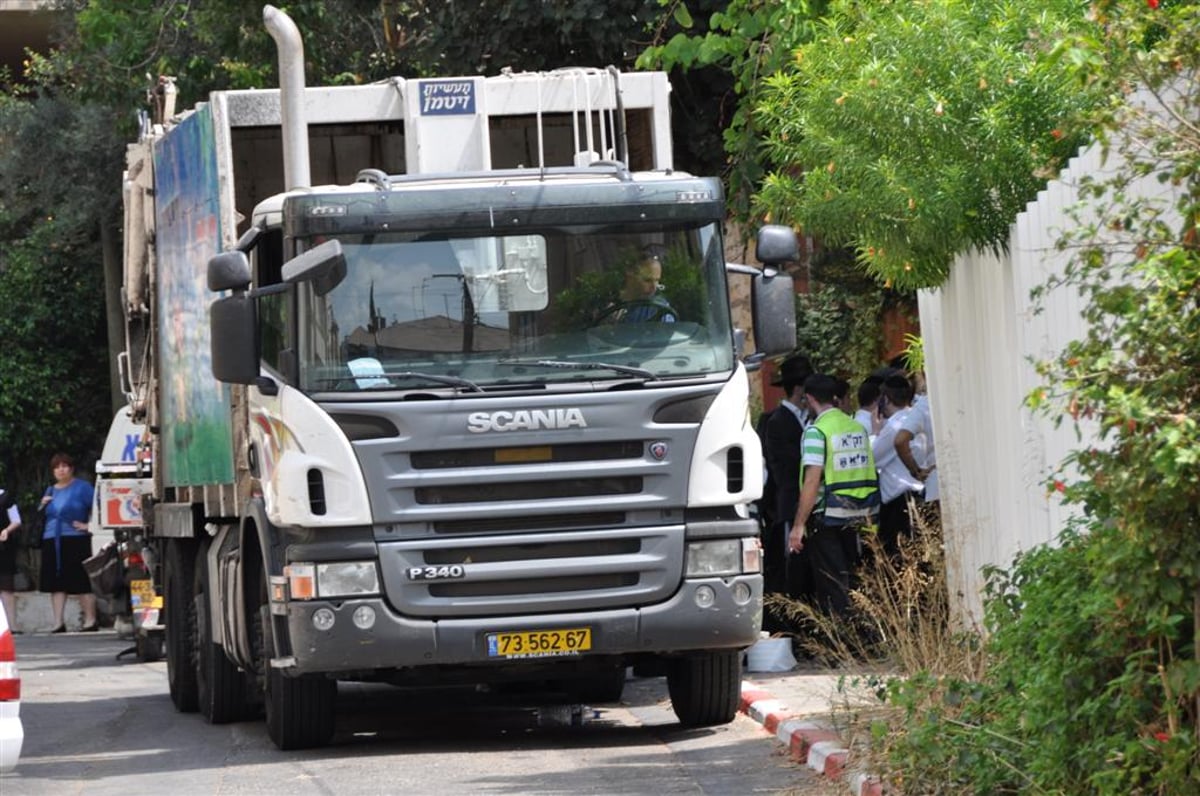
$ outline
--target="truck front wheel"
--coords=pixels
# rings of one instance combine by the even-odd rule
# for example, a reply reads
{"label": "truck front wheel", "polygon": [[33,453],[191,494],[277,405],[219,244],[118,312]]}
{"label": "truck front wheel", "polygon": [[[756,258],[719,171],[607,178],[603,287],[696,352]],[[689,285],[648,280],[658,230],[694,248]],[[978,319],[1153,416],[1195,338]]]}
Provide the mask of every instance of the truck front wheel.
{"label": "truck front wheel", "polygon": [[685,727],[699,727],[729,723],[736,715],[740,699],[741,679],[741,653],[737,650],[720,650],[691,655],[671,661],[667,673],[668,690],[674,712]]}
{"label": "truck front wheel", "polygon": [[320,676],[289,677],[280,670],[271,666],[274,647],[272,632],[272,617],[264,596],[264,603],[260,609],[263,653],[260,664],[261,668],[268,735],[281,751],[327,746],[333,735],[335,724],[336,681]]}
{"label": "truck front wheel", "polygon": [[194,608],[193,582],[196,546],[192,539],[167,539],[164,560],[164,611],[166,620],[165,639],[169,693],[176,709],[181,712],[196,712],[199,705],[196,671],[196,624]]}

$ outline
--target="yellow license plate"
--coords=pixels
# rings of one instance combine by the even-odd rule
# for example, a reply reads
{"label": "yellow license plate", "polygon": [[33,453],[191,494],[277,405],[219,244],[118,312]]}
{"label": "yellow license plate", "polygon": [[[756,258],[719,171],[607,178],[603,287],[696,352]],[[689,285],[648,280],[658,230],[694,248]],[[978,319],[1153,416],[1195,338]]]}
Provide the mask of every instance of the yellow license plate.
{"label": "yellow license plate", "polygon": [[131,607],[138,608],[161,607],[160,598],[156,594],[151,580],[147,579],[138,579],[130,581],[129,586]]}
{"label": "yellow license plate", "polygon": [[488,657],[526,658],[531,657],[543,657],[561,655],[571,655],[590,650],[592,642],[590,628],[565,629],[519,632],[508,632],[492,633],[487,635]]}
{"label": "yellow license plate", "polygon": [[553,457],[552,447],[548,446],[538,446],[534,447],[510,448],[495,449],[494,454],[495,463],[501,464],[543,462],[551,461]]}

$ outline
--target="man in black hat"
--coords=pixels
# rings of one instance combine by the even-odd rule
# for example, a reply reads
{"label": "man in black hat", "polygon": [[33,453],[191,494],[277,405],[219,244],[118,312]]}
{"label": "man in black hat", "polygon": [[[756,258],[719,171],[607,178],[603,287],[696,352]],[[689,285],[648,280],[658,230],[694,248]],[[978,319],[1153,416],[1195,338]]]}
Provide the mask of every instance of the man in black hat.
{"label": "man in black hat", "polygon": [[764,573],[767,592],[782,592],[794,597],[804,597],[810,590],[809,569],[802,560],[805,552],[789,555],[787,549],[787,532],[799,502],[803,431],[810,421],[803,390],[804,381],[814,372],[808,357],[797,354],[788,357],[780,364],[774,384],[783,388],[785,396],[778,407],[772,412],[766,422],[764,449],[769,478],[773,483],[775,496],[774,523],[764,540]]}

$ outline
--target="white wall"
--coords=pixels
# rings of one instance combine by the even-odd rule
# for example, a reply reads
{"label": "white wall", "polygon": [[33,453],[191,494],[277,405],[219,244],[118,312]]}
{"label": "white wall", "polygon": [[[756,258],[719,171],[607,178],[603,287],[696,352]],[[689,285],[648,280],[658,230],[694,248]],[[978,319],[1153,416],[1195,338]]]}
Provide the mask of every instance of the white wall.
{"label": "white wall", "polygon": [[[1059,287],[1042,298],[1042,311],[1036,311],[1030,292],[1064,270],[1071,252],[1056,249],[1064,231],[1078,225],[1066,212],[1078,201],[1078,178],[1107,171],[1097,147],[1082,154],[1028,206],[1012,226],[1008,253],[974,252],[959,256],[944,287],[920,293],[919,306],[936,440],[951,606],[959,621],[981,626],[984,578],[979,569],[988,564],[1009,568],[1016,553],[1058,538],[1074,508],[1063,505],[1047,484],[1071,450],[1095,444],[1095,428],[1083,428],[1081,438],[1069,421],[1056,429],[1052,421],[1024,407],[1025,396],[1042,386],[1033,362],[1050,358],[1086,332],[1080,315],[1085,305],[1076,291]],[[1140,184],[1143,196],[1164,190],[1150,177]]]}

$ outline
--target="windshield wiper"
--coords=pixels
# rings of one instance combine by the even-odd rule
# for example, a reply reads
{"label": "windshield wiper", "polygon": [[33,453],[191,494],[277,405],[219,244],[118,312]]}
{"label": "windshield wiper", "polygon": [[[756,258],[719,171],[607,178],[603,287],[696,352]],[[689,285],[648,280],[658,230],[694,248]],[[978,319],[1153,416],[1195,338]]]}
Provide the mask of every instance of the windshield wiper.
{"label": "windshield wiper", "polygon": [[394,388],[391,379],[424,379],[439,384],[464,388],[472,392],[484,392],[483,388],[474,382],[464,378],[412,371],[390,372],[385,371],[357,376],[342,376],[325,378],[318,380],[324,384],[337,384],[345,382],[370,382],[365,386],[358,386],[362,391],[372,391],[390,389]]}
{"label": "windshield wiper", "polygon": [[518,360],[499,360],[497,364],[513,366],[534,366],[561,369],[592,370],[609,370],[619,373],[636,376],[646,380],[655,380],[655,374],[648,370],[631,366],[609,363],[543,359],[537,360]]}

